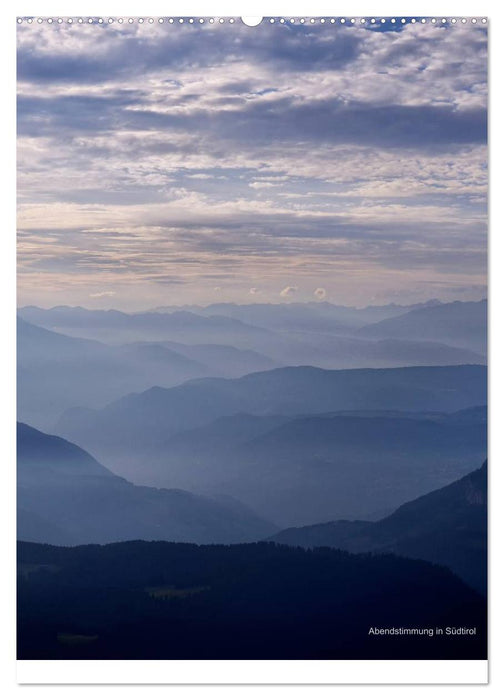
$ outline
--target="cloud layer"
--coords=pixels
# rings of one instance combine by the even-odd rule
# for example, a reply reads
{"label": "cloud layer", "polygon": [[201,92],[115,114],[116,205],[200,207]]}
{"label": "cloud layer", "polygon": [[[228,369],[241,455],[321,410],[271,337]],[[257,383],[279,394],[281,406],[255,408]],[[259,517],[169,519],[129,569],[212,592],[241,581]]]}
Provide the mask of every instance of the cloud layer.
{"label": "cloud layer", "polygon": [[459,24],[447,27],[409,24],[396,31],[375,31],[371,27],[262,25],[258,27],[207,25],[20,25],[18,46],[19,277],[21,303],[60,304],[62,293],[69,302],[115,303],[128,309],[164,302],[177,303],[223,300],[244,301],[261,289],[261,300],[275,300],[288,289],[294,290],[296,300],[320,298],[350,303],[427,296],[470,298],[486,283],[486,34],[484,28]]}

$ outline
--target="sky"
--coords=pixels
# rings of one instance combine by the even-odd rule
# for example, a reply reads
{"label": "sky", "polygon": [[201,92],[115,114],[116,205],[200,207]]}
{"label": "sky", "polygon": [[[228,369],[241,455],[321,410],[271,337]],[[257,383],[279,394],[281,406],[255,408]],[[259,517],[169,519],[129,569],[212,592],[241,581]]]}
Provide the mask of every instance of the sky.
{"label": "sky", "polygon": [[402,26],[267,23],[251,29],[240,22],[191,24],[185,23],[18,24],[18,303],[48,307],[63,304],[130,310],[177,304],[326,301],[356,305],[481,298],[486,296],[487,174],[487,39],[485,26],[408,23]]}

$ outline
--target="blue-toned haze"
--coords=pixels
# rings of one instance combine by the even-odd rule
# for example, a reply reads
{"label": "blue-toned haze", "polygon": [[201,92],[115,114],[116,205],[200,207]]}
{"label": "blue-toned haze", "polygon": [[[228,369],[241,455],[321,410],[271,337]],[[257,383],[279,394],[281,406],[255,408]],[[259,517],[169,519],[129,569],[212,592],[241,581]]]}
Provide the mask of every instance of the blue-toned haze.
{"label": "blue-toned haze", "polygon": [[486,288],[486,122],[487,114],[486,31],[483,27],[407,25],[396,31],[379,32],[369,27],[263,25],[254,29],[238,25],[117,25],[20,25],[19,30],[18,82],[19,100],[19,303],[49,306],[63,303],[136,310],[160,304],[325,300],[349,304],[408,302],[435,297],[445,300],[482,298]]}

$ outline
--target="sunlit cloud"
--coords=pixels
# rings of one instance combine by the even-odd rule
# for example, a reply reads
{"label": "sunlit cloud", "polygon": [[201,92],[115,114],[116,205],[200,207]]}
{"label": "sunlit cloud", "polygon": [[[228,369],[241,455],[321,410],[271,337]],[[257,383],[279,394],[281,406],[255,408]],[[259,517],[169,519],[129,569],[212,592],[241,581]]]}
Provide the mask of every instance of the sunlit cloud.
{"label": "sunlit cloud", "polygon": [[284,298],[287,298],[292,296],[298,291],[298,287],[296,286],[287,286],[280,292],[280,296]]}

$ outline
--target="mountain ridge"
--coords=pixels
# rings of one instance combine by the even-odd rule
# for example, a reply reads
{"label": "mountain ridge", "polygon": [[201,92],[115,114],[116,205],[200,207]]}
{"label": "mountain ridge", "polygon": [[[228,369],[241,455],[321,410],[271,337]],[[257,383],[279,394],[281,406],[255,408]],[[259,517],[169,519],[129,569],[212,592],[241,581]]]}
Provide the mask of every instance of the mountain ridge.
{"label": "mountain ridge", "polygon": [[267,540],[285,544],[311,547],[328,546],[353,552],[388,552],[413,558],[420,558],[449,567],[464,580],[482,593],[486,593],[487,581],[487,460],[481,467],[446,486],[426,494],[397,508],[392,514],[376,522],[360,521],[336,521],[281,531]]}
{"label": "mountain ridge", "polygon": [[480,352],[486,353],[487,329],[487,301],[484,299],[478,302],[461,302],[457,301],[432,307],[416,309],[390,319],[385,319],[359,329],[356,334],[360,336],[378,338],[417,339],[441,341]]}
{"label": "mountain ridge", "polygon": [[109,471],[85,451],[60,437],[48,435],[24,424],[18,424],[18,533],[28,530],[33,532],[33,523],[37,521],[42,525],[44,521],[50,525],[49,530],[39,529],[38,537],[51,539],[56,529],[72,544],[91,542],[107,542],[135,537],[175,539],[180,541],[217,542],[250,541],[271,530],[272,524],[260,518],[248,508],[240,508],[238,501],[226,504],[223,499],[217,500],[180,489],[154,488],[135,485]]}

